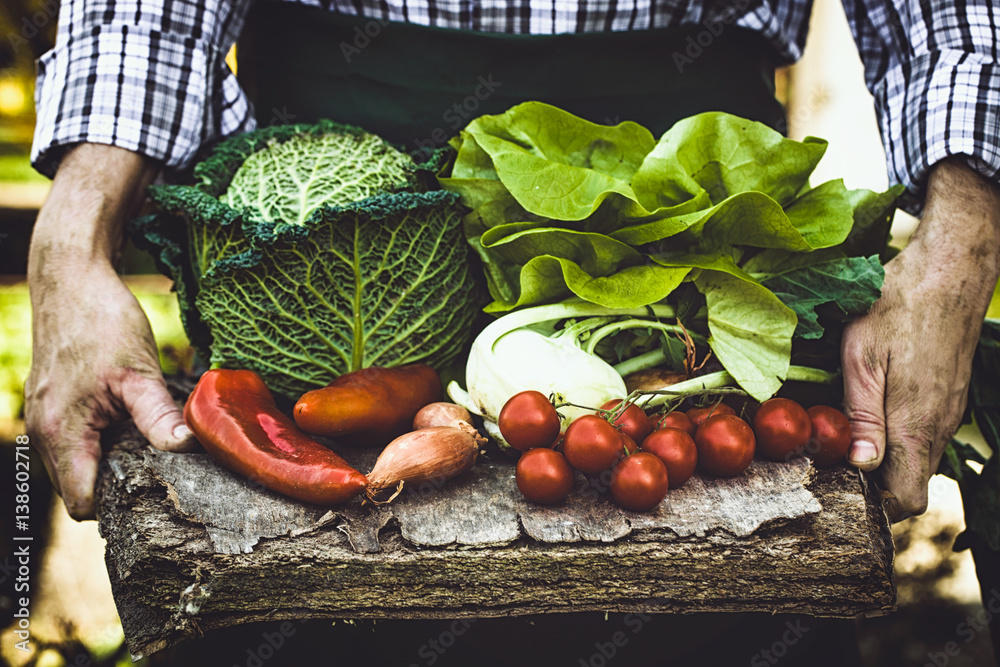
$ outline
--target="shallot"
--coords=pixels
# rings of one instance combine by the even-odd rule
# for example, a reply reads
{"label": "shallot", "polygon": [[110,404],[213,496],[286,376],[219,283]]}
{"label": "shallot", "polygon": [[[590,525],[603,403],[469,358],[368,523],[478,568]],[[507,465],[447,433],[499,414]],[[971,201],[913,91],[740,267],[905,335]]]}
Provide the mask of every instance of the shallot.
{"label": "shallot", "polygon": [[435,402],[426,405],[418,411],[413,420],[413,429],[417,430],[437,426],[455,426],[455,422],[462,422],[472,425],[472,415],[463,407],[454,403],[444,402]]}
{"label": "shallot", "polygon": [[369,483],[366,489],[367,496],[372,500],[385,489],[396,488],[394,494],[385,502],[389,502],[400,493],[404,484],[417,484],[425,482],[441,483],[471,469],[478,455],[480,445],[486,441],[470,424],[458,422],[456,426],[439,426],[421,429],[401,436],[389,443],[380,455],[368,477]]}

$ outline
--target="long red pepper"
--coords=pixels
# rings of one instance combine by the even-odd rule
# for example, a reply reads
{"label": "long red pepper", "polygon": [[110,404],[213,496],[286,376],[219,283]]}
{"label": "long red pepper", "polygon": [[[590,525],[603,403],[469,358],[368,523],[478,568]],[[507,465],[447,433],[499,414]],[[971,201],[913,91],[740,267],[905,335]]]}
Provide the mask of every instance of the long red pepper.
{"label": "long red pepper", "polygon": [[255,372],[243,370],[212,369],[203,375],[185,405],[184,416],[188,425],[211,456],[226,468],[250,479],[273,491],[307,502],[323,505],[342,503],[361,493],[367,485],[367,478],[352,467],[341,457],[303,433],[292,420],[279,411],[268,388]]}

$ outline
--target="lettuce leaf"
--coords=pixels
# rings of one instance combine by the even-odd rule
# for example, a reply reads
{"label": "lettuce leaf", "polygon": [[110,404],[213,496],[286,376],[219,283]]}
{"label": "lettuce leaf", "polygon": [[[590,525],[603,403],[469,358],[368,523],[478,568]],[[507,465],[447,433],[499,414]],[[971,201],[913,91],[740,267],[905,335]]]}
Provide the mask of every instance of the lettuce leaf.
{"label": "lettuce leaf", "polygon": [[705,296],[708,308],[709,345],[726,369],[744,390],[759,400],[765,399],[777,392],[785,378],[790,364],[792,336],[796,326],[796,314],[764,287],[752,280],[743,280],[731,274],[717,271],[709,271],[701,274],[694,283]]}
{"label": "lettuce leaf", "polygon": [[739,383],[757,398],[767,398],[780,384],[788,367],[793,338],[816,338],[824,335],[817,310],[838,303],[840,321],[863,313],[878,298],[883,276],[868,257],[883,254],[898,186],[884,193],[847,189],[839,179],[811,187],[808,179],[826,150],[826,141],[811,137],[801,142],[788,139],[764,125],[720,112],[703,113],[681,121],[656,140],[640,126],[626,122],[613,127],[595,125],[546,104],[528,101],[500,115],[478,117],[452,142],[458,157],[439,179],[443,187],[458,193],[471,211],[465,218],[465,235],[482,260],[493,301],[486,310],[497,313],[576,297],[611,308],[633,308],[670,300],[677,287],[689,281],[706,297],[709,346]]}
{"label": "lettuce leaf", "polygon": [[[497,177],[516,200],[529,212],[540,216],[566,221],[581,220],[593,214],[605,199],[617,197],[633,201],[635,197],[628,182],[639,167],[643,156],[653,148],[654,140],[650,132],[636,123],[627,122],[611,127],[594,124],[554,107],[529,103],[516,106],[502,116],[483,116],[471,122],[461,133],[462,142],[453,175],[459,178],[488,173],[483,163],[488,158]],[[466,142],[471,142],[475,147],[465,147]],[[471,154],[473,165],[466,163]]]}

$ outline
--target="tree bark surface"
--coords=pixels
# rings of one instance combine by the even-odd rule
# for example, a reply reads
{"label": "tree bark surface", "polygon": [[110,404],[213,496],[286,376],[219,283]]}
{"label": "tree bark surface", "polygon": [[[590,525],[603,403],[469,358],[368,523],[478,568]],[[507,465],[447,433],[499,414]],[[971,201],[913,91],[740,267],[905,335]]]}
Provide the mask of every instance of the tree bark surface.
{"label": "tree bark surface", "polygon": [[[353,502],[334,508],[312,506],[276,495],[219,467],[206,454],[173,454],[152,449],[130,422],[104,432],[105,453],[98,481],[98,519],[107,544],[106,561],[124,631],[133,657],[147,655],[213,629],[254,621],[293,618],[436,618],[487,617],[597,610],[635,612],[765,611],[847,617],[888,613],[895,608],[891,532],[874,487],[858,471],[842,467],[816,469],[804,458],[781,464],[755,461],[743,475],[729,480],[695,476],[651,512],[639,514],[617,509],[603,487],[608,481],[579,479],[565,505],[544,507],[525,502],[515,486],[512,462],[481,457],[471,472],[437,487],[429,484],[405,491],[389,505]],[[358,470],[370,471],[378,452],[338,449]],[[175,390],[182,401],[189,386]]]}

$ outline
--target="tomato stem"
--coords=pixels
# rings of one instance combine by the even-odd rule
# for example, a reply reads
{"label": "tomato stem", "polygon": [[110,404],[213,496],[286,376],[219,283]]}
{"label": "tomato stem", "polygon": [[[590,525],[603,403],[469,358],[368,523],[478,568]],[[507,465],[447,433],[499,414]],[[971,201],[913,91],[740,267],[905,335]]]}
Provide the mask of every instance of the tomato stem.
{"label": "tomato stem", "polygon": [[644,403],[644,408],[666,405],[670,406],[668,411],[672,411],[687,399],[702,396],[718,396],[715,407],[721,402],[724,395],[749,396],[747,392],[735,386],[721,386],[706,389],[685,391],[680,393],[667,391],[647,392],[654,394],[649,400]]}
{"label": "tomato stem", "polygon": [[575,407],[587,410],[591,410],[597,412],[609,413],[610,411],[597,408],[590,406],[579,404],[567,401],[562,402],[554,403],[554,407],[557,409],[568,406]]}

